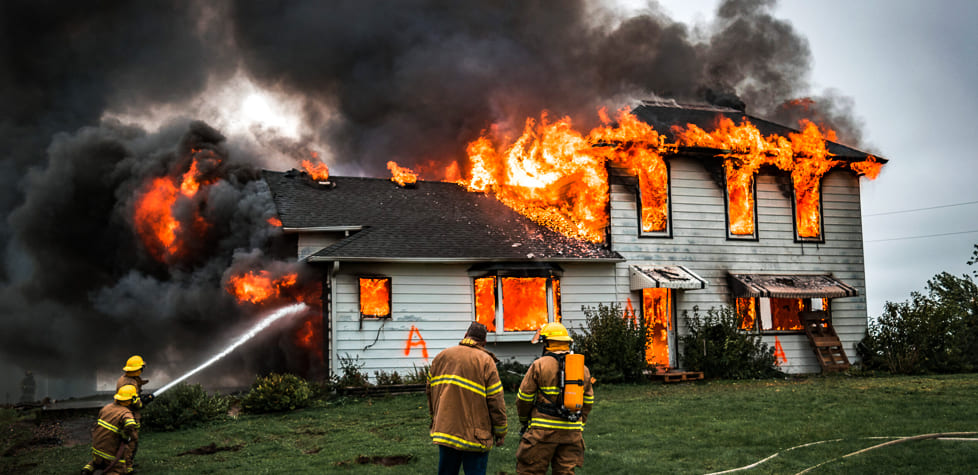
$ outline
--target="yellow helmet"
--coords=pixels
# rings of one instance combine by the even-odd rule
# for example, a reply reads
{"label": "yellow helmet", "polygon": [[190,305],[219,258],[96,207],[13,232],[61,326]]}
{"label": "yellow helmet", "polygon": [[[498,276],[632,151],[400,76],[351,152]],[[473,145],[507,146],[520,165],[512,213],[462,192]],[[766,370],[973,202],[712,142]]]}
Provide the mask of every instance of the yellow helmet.
{"label": "yellow helmet", "polygon": [[122,385],[114,396],[114,399],[125,402],[126,401],[131,401],[133,398],[138,397],[138,391],[135,386],[131,385]]}
{"label": "yellow helmet", "polygon": [[127,360],[126,365],[123,369],[128,372],[141,370],[145,365],[145,363],[141,356],[137,355],[134,355]]}
{"label": "yellow helmet", "polygon": [[541,327],[531,341],[533,343],[537,343],[540,339],[556,341],[563,341],[570,342],[572,340],[565,326],[557,322],[551,322],[553,323],[548,323]]}

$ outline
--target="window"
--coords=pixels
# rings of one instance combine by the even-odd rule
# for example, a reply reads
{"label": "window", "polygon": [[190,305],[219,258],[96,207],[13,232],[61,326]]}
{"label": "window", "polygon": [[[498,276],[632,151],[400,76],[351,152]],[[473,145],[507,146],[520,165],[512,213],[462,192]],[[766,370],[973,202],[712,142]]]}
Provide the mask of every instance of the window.
{"label": "window", "polygon": [[746,171],[735,166],[732,160],[727,160],[724,165],[725,175],[725,202],[727,222],[727,239],[735,239],[758,240],[756,221],[756,182],[754,173],[750,170]]}
{"label": "window", "polygon": [[800,317],[800,312],[816,310],[828,310],[829,298],[802,299],[796,298],[736,298],[736,309],[740,319],[740,328],[744,330],[754,330],[764,332],[799,332],[804,330]]}
{"label": "window", "polygon": [[821,197],[818,183],[803,185],[794,184],[793,191],[794,196],[793,205],[793,213],[795,224],[795,241],[800,242],[824,242]]}
{"label": "window", "polygon": [[391,277],[383,277],[361,276],[358,280],[360,310],[361,318],[391,318]]}
{"label": "window", "polygon": [[554,275],[542,276],[508,275],[504,272],[474,278],[475,312],[476,320],[486,325],[489,333],[497,333],[529,331],[535,331],[545,324],[552,321],[560,321],[560,291],[559,280]]}
{"label": "window", "polygon": [[671,230],[669,174],[669,167],[661,158],[657,160],[649,160],[641,162],[650,164],[645,168],[638,169],[638,189],[640,229],[639,235],[645,237],[671,237]]}

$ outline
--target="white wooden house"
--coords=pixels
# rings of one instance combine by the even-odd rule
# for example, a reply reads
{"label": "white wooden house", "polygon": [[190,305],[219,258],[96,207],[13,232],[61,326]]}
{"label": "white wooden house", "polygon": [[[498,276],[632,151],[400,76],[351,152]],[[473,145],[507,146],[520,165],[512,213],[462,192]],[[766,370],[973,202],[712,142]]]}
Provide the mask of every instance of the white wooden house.
{"label": "white wooden house", "polygon": [[[488,348],[500,357],[530,362],[541,350],[529,343],[537,325],[559,319],[573,331],[585,322],[582,308],[620,302],[659,324],[659,337],[651,343],[656,365],[680,368],[678,342],[685,329],[683,315],[698,307],[701,314],[713,307],[742,305],[752,308],[757,318],[744,324],[775,348],[782,369],[791,373],[814,373],[822,370],[808,338],[799,325],[784,324],[803,310],[826,310],[849,360],[856,359],[855,347],[867,327],[859,177],[847,168],[832,169],[821,179],[821,233],[814,239],[799,239],[790,179],[776,169],[761,168],[754,178],[754,231],[747,236],[731,235],[726,192],[717,153],[680,150],[666,157],[668,168],[668,223],[665,229],[650,233],[641,229],[641,198],[635,178],[619,170],[610,170],[610,224],[604,245],[571,239],[535,223],[486,195],[468,192],[452,183],[422,181],[404,188],[386,179],[335,177],[318,183],[302,172],[264,172],[286,234],[294,239],[296,258],[323,270],[323,350],[329,370],[339,372],[344,358],[356,359],[369,375],[376,371],[407,373],[428,363],[439,351],[458,343],[472,319],[490,324]],[[633,112],[662,131],[675,124],[695,123],[705,128],[720,114],[740,121],[741,111],[711,107],[675,107],[644,105]],[[868,154],[830,142],[829,149],[839,160],[863,161]],[[750,117],[763,132],[787,134],[790,129]],[[372,288],[379,286],[384,297],[378,308],[368,306]]]}

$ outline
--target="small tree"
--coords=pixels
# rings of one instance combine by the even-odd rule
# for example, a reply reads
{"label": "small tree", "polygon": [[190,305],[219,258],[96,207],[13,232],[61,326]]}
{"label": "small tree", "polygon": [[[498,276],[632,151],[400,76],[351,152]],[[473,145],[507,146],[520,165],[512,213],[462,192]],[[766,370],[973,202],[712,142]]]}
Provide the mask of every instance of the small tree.
{"label": "small tree", "polygon": [[592,374],[603,382],[639,382],[646,379],[645,372],[649,367],[645,359],[646,327],[644,321],[626,317],[623,313],[620,305],[616,303],[609,306],[599,304],[597,309],[582,307],[586,321],[586,328],[580,327],[580,332],[571,331],[574,352],[584,354],[586,363]]}
{"label": "small tree", "polygon": [[245,410],[254,413],[260,413],[295,410],[309,405],[312,394],[312,390],[306,381],[292,374],[279,374],[273,373],[267,376],[256,378],[249,392],[245,397],[242,404]]}
{"label": "small tree", "polygon": [[692,317],[684,310],[683,315],[688,327],[688,334],[681,338],[684,367],[690,370],[703,372],[707,378],[742,379],[775,377],[782,373],[775,366],[776,361],[772,348],[762,342],[759,335],[741,330],[739,326],[739,319],[735,311],[729,307],[725,306],[719,309],[711,308],[703,318],[698,314],[698,307],[694,307]]}

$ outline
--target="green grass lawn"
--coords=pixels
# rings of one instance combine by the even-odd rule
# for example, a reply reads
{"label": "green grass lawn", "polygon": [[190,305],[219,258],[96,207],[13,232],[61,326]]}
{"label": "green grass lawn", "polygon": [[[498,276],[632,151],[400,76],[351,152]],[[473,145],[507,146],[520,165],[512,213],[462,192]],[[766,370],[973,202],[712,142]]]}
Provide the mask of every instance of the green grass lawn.
{"label": "green grass lawn", "polygon": [[[842,459],[844,455],[897,438],[934,433],[978,431],[978,374],[902,377],[853,377],[844,375],[784,381],[716,381],[678,384],[606,385],[595,387],[595,406],[585,431],[586,459],[580,474],[710,473],[742,467],[779,454],[745,473],[797,473],[813,467],[812,474],[845,473],[978,473],[978,441],[925,440],[900,443]],[[438,452],[427,437],[428,417],[423,393],[367,400],[348,400],[284,414],[242,416],[202,428],[172,432],[144,432],[138,458],[140,473],[347,473],[368,474],[435,473]],[[35,449],[0,458],[0,473],[76,473],[89,457],[87,445]],[[516,423],[514,394],[507,394],[511,431],[504,447],[491,451],[488,473],[515,472]],[[411,455],[407,464],[392,466],[357,462],[360,458]],[[212,444],[219,450],[204,455],[180,454]]]}

